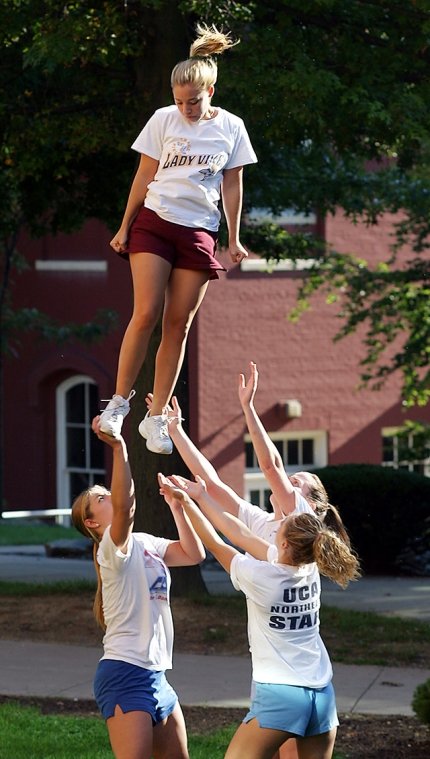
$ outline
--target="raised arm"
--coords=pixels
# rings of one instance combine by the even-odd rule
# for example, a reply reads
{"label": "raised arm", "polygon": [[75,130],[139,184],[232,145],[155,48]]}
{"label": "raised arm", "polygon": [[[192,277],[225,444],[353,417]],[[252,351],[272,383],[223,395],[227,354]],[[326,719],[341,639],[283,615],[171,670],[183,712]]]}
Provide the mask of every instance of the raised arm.
{"label": "raised arm", "polygon": [[203,544],[201,540],[194,529],[188,516],[184,511],[181,499],[178,499],[171,488],[169,492],[163,493],[165,499],[171,510],[176,526],[178,532],[179,540],[172,540],[165,553],[164,560],[168,566],[190,566],[201,563],[206,556]]}
{"label": "raised arm", "polygon": [[[177,450],[185,464],[194,477],[199,476],[206,482],[207,490],[221,509],[237,516],[242,499],[236,494],[234,490],[221,480],[217,472],[211,463],[198,449],[182,427],[182,413],[176,397],[172,397],[172,406],[168,408],[169,434]],[[153,395],[149,393],[146,398],[147,405],[150,410]]]}
{"label": "raised arm", "polygon": [[135,490],[130,468],[127,448],[123,437],[115,438],[101,432],[99,428],[100,416],[93,418],[92,428],[99,439],[110,446],[113,456],[111,489],[112,519],[110,530],[111,537],[115,545],[122,550],[126,551],[128,540],[133,528],[135,511]]}
{"label": "raised arm", "polygon": [[285,471],[284,464],[276,447],[266,431],[255,409],[254,400],[258,384],[258,371],[255,363],[250,361],[250,374],[247,380],[243,374],[239,374],[239,383],[238,390],[239,398],[244,414],[248,429],[258,462],[259,467],[267,480],[275,500],[274,504],[275,518],[280,519],[295,509],[295,491]]}
{"label": "raised arm", "polygon": [[[166,498],[166,493],[174,493],[178,499],[181,499],[183,506],[191,521],[195,530],[205,545],[227,571],[229,571],[232,558],[238,552],[222,540],[209,520],[201,510],[205,508],[212,512],[213,508],[212,499],[206,490],[204,481],[198,478],[194,488],[190,488],[190,494],[183,487],[177,485],[179,478],[167,478],[159,474],[160,491]],[[256,558],[262,560],[267,560],[267,554],[269,543],[253,534],[241,521],[231,514],[217,511],[216,527],[234,544]],[[194,502],[194,498],[198,501],[199,509]]]}

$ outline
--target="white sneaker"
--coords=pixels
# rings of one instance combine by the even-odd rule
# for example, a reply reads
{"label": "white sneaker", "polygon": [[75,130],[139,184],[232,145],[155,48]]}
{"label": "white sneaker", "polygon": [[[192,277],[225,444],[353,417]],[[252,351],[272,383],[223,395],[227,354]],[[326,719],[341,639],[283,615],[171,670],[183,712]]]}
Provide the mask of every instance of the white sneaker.
{"label": "white sneaker", "polygon": [[132,390],[127,399],[121,396],[116,394],[109,400],[108,404],[101,414],[100,419],[100,430],[105,433],[115,438],[119,438],[121,433],[122,426],[125,416],[129,413],[130,407],[129,401],[134,397],[136,391]]}
{"label": "white sneaker", "polygon": [[166,414],[150,416],[148,412],[139,426],[139,433],[147,440],[146,445],[147,449],[155,453],[170,455],[173,449],[173,445],[168,433],[168,418]]}

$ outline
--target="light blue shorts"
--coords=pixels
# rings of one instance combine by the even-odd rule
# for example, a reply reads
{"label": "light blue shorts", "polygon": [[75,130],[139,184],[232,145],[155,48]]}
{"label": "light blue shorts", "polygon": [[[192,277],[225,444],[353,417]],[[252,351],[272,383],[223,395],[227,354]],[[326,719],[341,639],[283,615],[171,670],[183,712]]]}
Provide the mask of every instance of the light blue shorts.
{"label": "light blue shorts", "polygon": [[279,730],[303,737],[318,735],[329,731],[339,724],[336,707],[334,690],[331,683],[325,687],[320,689],[288,685],[254,682],[252,688],[252,701],[249,711],[243,721],[247,722],[254,718],[258,721],[260,727]]}
{"label": "light blue shorts", "polygon": [[97,704],[104,719],[108,719],[114,715],[116,704],[125,713],[132,711],[143,711],[150,714],[154,725],[162,721],[172,713],[178,700],[177,694],[168,682],[163,671],[153,671],[122,661],[104,659],[99,662],[94,679],[94,693]]}

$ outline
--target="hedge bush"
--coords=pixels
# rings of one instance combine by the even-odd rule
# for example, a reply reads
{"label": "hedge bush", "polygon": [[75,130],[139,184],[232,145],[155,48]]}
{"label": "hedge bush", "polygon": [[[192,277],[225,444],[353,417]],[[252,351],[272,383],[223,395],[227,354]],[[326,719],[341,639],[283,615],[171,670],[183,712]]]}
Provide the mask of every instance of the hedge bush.
{"label": "hedge bush", "polygon": [[430,680],[428,680],[417,686],[413,695],[412,708],[418,718],[422,723],[430,725]]}
{"label": "hedge bush", "polygon": [[375,465],[357,464],[330,466],[315,471],[324,484],[328,493],[330,502],[338,507],[350,535],[353,546],[360,556],[363,572],[373,574],[399,574],[398,557],[402,550],[418,541],[422,544],[423,536],[427,534],[428,548],[430,552],[430,538],[427,518],[430,518],[430,479],[422,475]]}

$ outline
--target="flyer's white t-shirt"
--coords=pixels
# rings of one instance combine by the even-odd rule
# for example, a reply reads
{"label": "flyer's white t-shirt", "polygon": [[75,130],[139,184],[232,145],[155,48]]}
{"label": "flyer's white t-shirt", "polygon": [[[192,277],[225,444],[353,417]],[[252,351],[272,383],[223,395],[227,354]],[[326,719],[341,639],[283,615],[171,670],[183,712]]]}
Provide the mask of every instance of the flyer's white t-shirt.
{"label": "flyer's white t-shirt", "polygon": [[221,108],[217,108],[217,114],[213,118],[193,123],[183,117],[175,104],[157,110],[149,120],[131,147],[138,152],[157,160],[159,165],[153,181],[149,184],[144,206],[154,211],[162,218],[170,222],[192,227],[198,227],[217,232],[220,220],[219,201],[223,170],[255,163],[257,159],[242,119]]}
{"label": "flyer's white t-shirt", "polygon": [[276,563],[272,557],[277,555],[276,546],[272,545],[268,550],[268,561],[259,561],[247,555],[237,554],[231,562],[231,579],[236,590],[241,590],[247,597],[248,625],[250,634],[253,680],[257,682],[284,684],[316,688],[324,687],[332,680],[332,668],[327,651],[319,634],[320,578],[315,562],[298,568]]}
{"label": "flyer's white t-shirt", "polygon": [[102,659],[111,659],[123,661],[152,670],[165,670],[172,668],[173,624],[169,600],[170,590],[170,572],[162,559],[171,541],[144,533],[132,533],[128,542],[127,552],[123,553],[113,542],[110,535],[110,528],[107,528],[99,545],[97,556],[100,566],[102,581],[103,610],[107,629],[103,641],[104,653]]}

